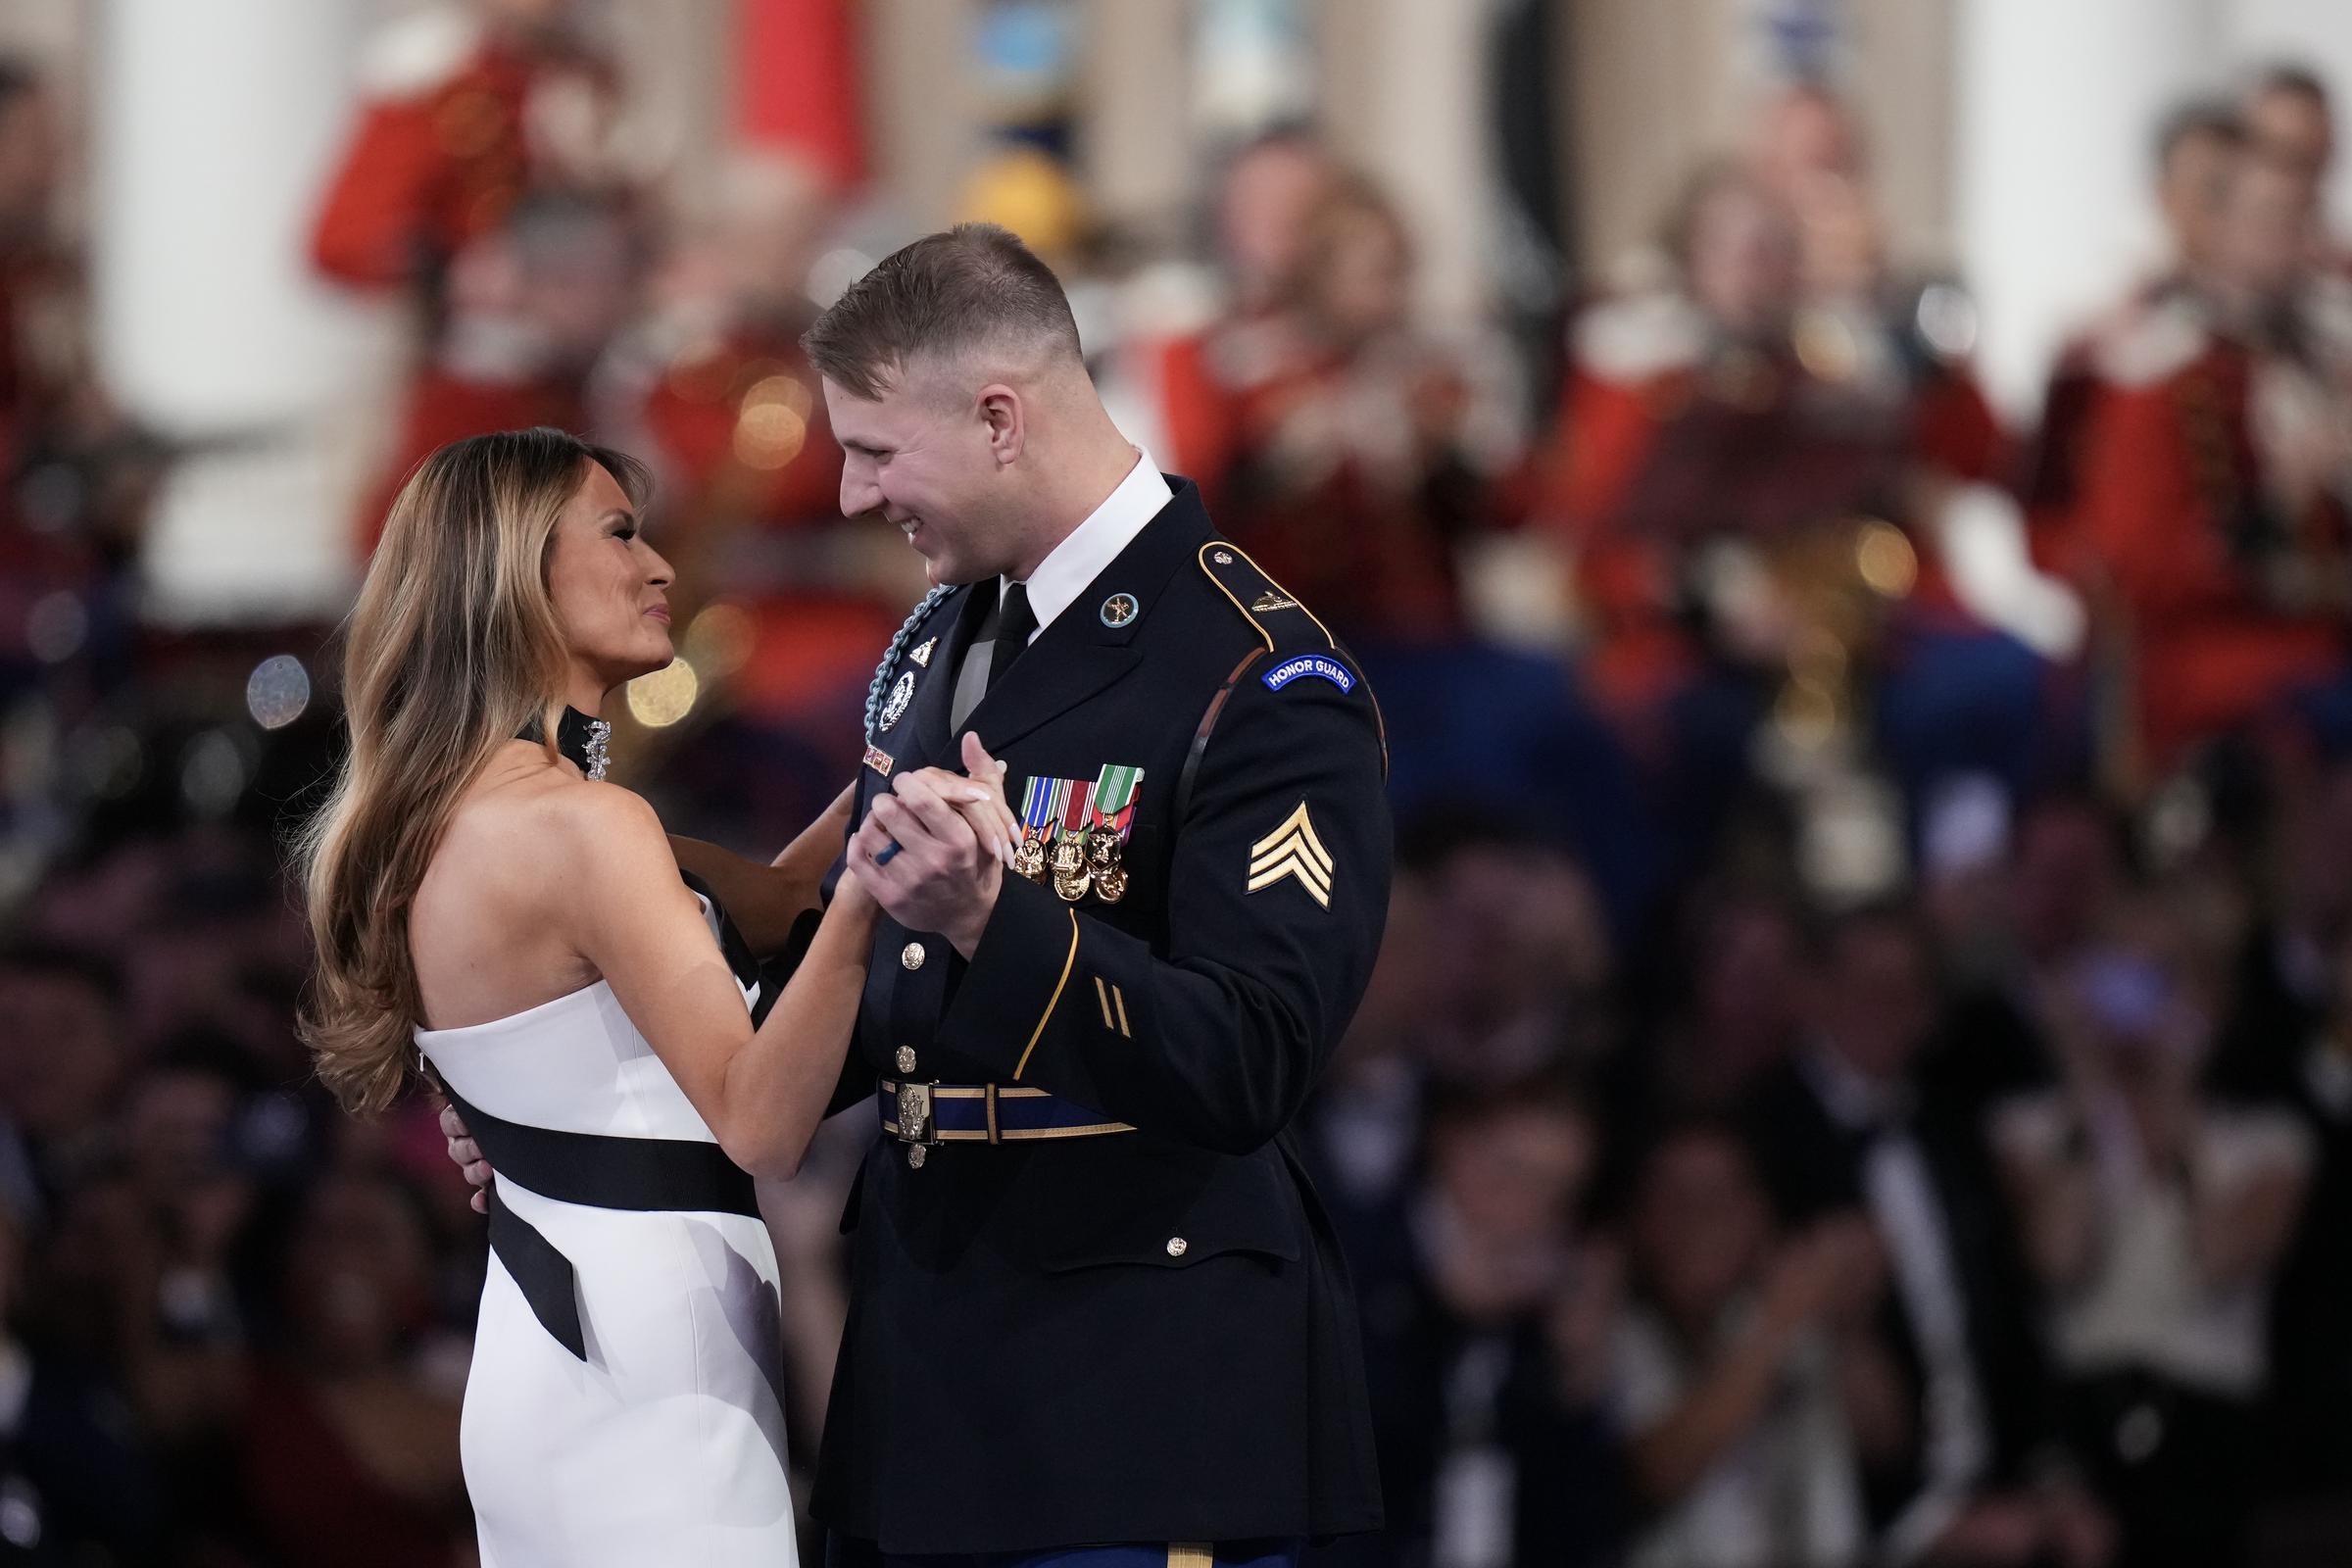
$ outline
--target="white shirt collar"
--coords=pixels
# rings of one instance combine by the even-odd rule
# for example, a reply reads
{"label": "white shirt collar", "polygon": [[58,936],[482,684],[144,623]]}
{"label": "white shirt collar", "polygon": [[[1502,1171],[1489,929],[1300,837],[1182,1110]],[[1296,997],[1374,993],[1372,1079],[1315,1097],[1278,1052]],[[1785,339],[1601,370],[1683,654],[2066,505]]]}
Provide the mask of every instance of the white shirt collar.
{"label": "white shirt collar", "polygon": [[1028,599],[1040,632],[1068,608],[1172,499],[1173,491],[1147,452],[1138,449],[1137,461],[1125,478],[1084,521],[1052,550],[1027,580]]}

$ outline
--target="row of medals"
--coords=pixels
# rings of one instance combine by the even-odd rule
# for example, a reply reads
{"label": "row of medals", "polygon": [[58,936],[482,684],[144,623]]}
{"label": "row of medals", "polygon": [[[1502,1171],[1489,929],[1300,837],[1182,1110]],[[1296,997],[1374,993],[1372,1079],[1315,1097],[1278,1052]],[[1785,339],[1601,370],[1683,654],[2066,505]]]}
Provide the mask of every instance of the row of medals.
{"label": "row of medals", "polygon": [[1060,837],[1049,849],[1043,835],[1034,829],[1025,832],[1013,859],[1013,871],[1033,881],[1051,887],[1063,901],[1076,904],[1091,891],[1106,903],[1119,903],[1127,889],[1128,873],[1123,864],[1123,843],[1116,828],[1098,823],[1077,834]]}

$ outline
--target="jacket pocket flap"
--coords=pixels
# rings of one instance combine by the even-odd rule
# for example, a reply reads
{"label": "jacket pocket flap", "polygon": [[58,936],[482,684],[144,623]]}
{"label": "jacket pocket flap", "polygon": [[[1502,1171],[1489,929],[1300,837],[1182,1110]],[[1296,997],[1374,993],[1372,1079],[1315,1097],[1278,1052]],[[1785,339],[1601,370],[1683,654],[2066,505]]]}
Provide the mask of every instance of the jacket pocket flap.
{"label": "jacket pocket flap", "polygon": [[1296,1263],[1301,1256],[1305,1224],[1299,1202],[1284,1172],[1260,1153],[1246,1158],[1200,1153],[1198,1160],[1137,1162],[1129,1171],[1100,1173],[1102,1180],[1082,1184],[1089,1197],[1060,1206],[1054,1222],[1038,1233],[1038,1262],[1051,1273],[1115,1263],[1176,1268],[1193,1266],[1207,1258],[1241,1251]]}

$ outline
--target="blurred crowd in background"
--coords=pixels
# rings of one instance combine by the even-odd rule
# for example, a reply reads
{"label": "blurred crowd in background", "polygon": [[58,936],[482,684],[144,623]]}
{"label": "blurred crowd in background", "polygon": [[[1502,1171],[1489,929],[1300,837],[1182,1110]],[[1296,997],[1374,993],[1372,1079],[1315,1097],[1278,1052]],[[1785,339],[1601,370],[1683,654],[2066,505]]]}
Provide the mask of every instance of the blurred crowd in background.
{"label": "blurred crowd in background", "polygon": [[[1762,99],[1743,137],[1657,199],[1656,242],[1540,319],[1440,334],[1415,318],[1411,224],[1306,124],[1269,126],[1202,172],[1194,247],[1094,226],[1054,172],[1054,138],[1013,136],[968,211],[1020,230],[1069,282],[1100,380],[1129,432],[1360,656],[1388,710],[1400,867],[1382,964],[1299,1135],[1356,1270],[1391,1529],[1332,1557],[1447,1568],[2352,1562],[2352,263],[2319,200],[2336,141],[2328,83],[2280,64],[2149,126],[2146,168],[2171,253],[2064,346],[2034,423],[2003,419],[1973,377],[1971,296],[1888,260],[1867,148],[1835,87],[1797,79]],[[141,530],[179,452],[122,414],[91,366],[85,270],[62,212],[73,125],[36,68],[0,63],[0,1562],[423,1568],[471,1560],[456,1426],[485,1239],[421,1100],[372,1124],[343,1118],[312,1083],[290,1026],[307,957],[283,847],[335,755],[332,628],[189,631],[141,616]],[[676,831],[770,854],[851,776],[869,667],[921,583],[893,531],[837,514],[838,452],[796,336],[850,276],[834,193],[804,165],[747,157],[690,223],[601,149],[601,119],[626,69],[554,0],[484,0],[460,26],[387,51],[316,209],[311,265],[341,287],[396,302],[414,332],[377,473],[347,524],[359,560],[410,465],[456,436],[548,422],[625,447],[662,475],[656,537],[679,569],[680,663],[631,688],[614,757]],[[835,1217],[867,1125],[844,1117],[800,1181],[766,1193],[784,1257],[796,1455],[813,1455],[841,1308]],[[1962,496],[2010,497],[2039,574],[1991,604],[1951,559]]]}

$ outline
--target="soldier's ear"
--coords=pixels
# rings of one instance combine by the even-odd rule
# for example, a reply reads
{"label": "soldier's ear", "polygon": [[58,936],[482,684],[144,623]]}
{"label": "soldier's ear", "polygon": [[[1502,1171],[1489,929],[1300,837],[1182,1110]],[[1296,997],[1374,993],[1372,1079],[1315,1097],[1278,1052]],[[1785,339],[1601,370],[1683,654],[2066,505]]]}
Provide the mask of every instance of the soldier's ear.
{"label": "soldier's ear", "polygon": [[1004,383],[993,383],[979,392],[977,406],[991,453],[1000,466],[1008,466],[1020,457],[1025,441],[1025,408],[1018,392]]}

